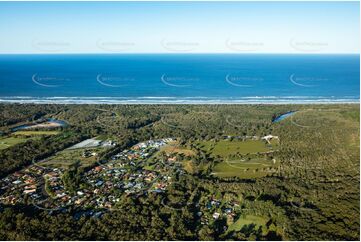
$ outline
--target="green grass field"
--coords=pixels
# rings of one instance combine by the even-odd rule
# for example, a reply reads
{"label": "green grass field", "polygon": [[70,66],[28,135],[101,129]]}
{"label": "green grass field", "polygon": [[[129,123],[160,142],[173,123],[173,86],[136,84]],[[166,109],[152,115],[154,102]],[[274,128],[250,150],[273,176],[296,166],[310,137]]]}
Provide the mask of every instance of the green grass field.
{"label": "green grass field", "polygon": [[215,156],[228,157],[226,156],[238,154],[237,153],[245,155],[246,154],[251,154],[261,152],[266,152],[270,150],[271,149],[267,146],[265,142],[258,140],[236,141],[222,140],[217,142],[215,141],[202,141],[197,144],[204,150],[208,152],[210,152]]}
{"label": "green grass field", "polygon": [[0,150],[6,149],[17,144],[25,142],[28,140],[33,139],[38,139],[40,136],[45,135],[55,135],[59,133],[58,131],[17,131],[13,133],[12,132],[11,136],[5,137],[0,138]]}
{"label": "green grass field", "polygon": [[55,155],[49,159],[41,163],[42,166],[57,167],[67,168],[72,164],[77,161],[80,161],[82,167],[85,167],[90,165],[96,162],[98,156],[83,157],[83,152],[86,150],[90,150],[91,152],[95,152],[99,154],[104,148],[99,147],[101,148],[89,148],[73,149],[71,150],[67,149],[60,152]]}
{"label": "green grass field", "polygon": [[6,137],[4,138],[0,138],[0,150],[2,150],[8,148],[17,144],[25,142],[25,141],[29,139],[25,138],[11,137]]}
{"label": "green grass field", "polygon": [[[236,177],[248,179],[249,178],[255,178],[267,176],[267,175],[272,173],[277,166],[276,162],[273,161],[264,157],[259,157],[258,153],[263,153],[271,151],[278,145],[278,142],[274,142],[269,145],[265,141],[257,140],[248,140],[244,141],[234,140],[235,141],[227,140],[223,140],[219,141],[202,141],[198,142],[198,145],[201,149],[215,157],[218,156],[222,158],[223,162],[217,164],[213,169],[212,174],[221,178],[232,177]],[[247,156],[242,159],[229,158],[238,155]]]}
{"label": "green grass field", "polygon": [[265,226],[268,220],[262,217],[253,215],[245,215],[247,216],[242,216],[235,222],[229,226],[227,232],[235,231],[239,231],[245,226],[249,225],[254,224],[256,228],[255,230],[256,230],[261,226]]}
{"label": "green grass field", "polygon": [[54,135],[59,134],[59,131],[17,131],[11,135],[15,136],[19,135],[23,136],[27,136],[42,135]]}
{"label": "green grass field", "polygon": [[164,152],[168,154],[176,153],[181,154],[188,156],[194,156],[195,154],[196,153],[192,150],[188,148],[180,146],[178,141],[173,141],[172,142],[168,144],[160,149],[160,152]]}
{"label": "green grass field", "polygon": [[276,171],[279,163],[268,160],[264,158],[255,158],[248,161],[238,160],[227,160],[220,163],[215,166],[212,173],[217,176],[222,178],[231,177],[237,177],[246,179],[263,177]]}

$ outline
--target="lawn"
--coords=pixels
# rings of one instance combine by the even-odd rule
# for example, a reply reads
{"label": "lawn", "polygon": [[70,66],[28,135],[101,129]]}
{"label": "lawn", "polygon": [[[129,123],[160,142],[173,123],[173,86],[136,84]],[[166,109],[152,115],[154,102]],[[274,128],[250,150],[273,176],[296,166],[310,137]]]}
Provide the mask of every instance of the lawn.
{"label": "lawn", "polygon": [[264,158],[254,158],[250,160],[226,160],[222,162],[217,164],[212,171],[213,175],[224,178],[229,177],[237,177],[246,179],[262,177],[266,176],[276,171],[278,166],[278,163],[268,159]]}
{"label": "lawn", "polygon": [[27,142],[25,141],[33,139],[37,139],[42,135],[54,135],[60,133],[57,131],[17,131],[13,133],[12,132],[11,136],[5,137],[0,138],[0,150],[2,150],[8,148],[17,144]]}
{"label": "lawn", "polygon": [[[156,153],[156,155],[160,153],[160,152],[164,152],[168,155],[173,154],[181,154],[185,156],[193,157],[196,155],[194,151],[186,147],[180,146],[178,142],[177,141],[173,141],[160,149],[160,151]],[[192,160],[184,160],[182,161],[183,167],[188,173],[194,173],[195,169],[194,165]]]}
{"label": "lawn", "polygon": [[256,230],[261,226],[265,226],[268,220],[262,217],[253,215],[245,215],[247,216],[242,216],[235,222],[229,226],[227,232],[236,231],[240,231],[244,226],[254,224],[255,226],[255,230]]}
{"label": "lawn", "polygon": [[89,150],[89,151],[98,153],[99,154],[105,148],[99,147],[97,148],[85,148],[75,149],[69,150],[71,149],[66,149],[58,153],[49,159],[41,163],[42,166],[58,167],[67,168],[72,164],[77,161],[80,161],[82,167],[85,167],[90,165],[97,161],[98,156],[82,157],[83,153],[85,150]]}
{"label": "lawn", "polygon": [[267,146],[265,142],[258,140],[236,141],[224,140],[220,140],[222,141],[202,141],[198,142],[198,145],[204,150],[210,152],[215,156],[228,157],[229,155],[233,155],[239,153],[244,155],[247,154],[251,154],[255,153],[266,152],[270,150],[271,149]]}
{"label": "lawn", "polygon": [[17,131],[11,135],[18,136],[18,135],[21,136],[25,136],[42,135],[54,135],[59,134],[59,131]]}
{"label": "lawn", "polygon": [[185,147],[179,146],[179,143],[176,141],[174,141],[161,148],[160,150],[162,153],[162,151],[168,154],[174,153],[183,154],[187,156],[194,156],[195,154],[196,153],[192,150]]}
{"label": "lawn", "polygon": [[17,144],[22,143],[28,140],[28,138],[11,137],[3,137],[5,138],[0,138],[0,150],[2,150],[8,148]]}

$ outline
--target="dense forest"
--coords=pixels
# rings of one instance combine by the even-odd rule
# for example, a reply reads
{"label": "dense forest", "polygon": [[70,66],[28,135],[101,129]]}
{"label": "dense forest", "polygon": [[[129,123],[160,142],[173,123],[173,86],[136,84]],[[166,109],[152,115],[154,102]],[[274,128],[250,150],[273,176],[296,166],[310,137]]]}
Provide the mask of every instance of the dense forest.
{"label": "dense forest", "polygon": [[[171,137],[179,139],[180,143],[195,150],[197,156],[194,160],[192,171],[174,175],[172,184],[164,195],[134,196],[123,196],[120,209],[104,213],[102,217],[86,216],[73,216],[80,211],[74,209],[47,211],[26,204],[0,205],[0,240],[7,240],[359,240],[360,228],[359,121],[359,106],[352,104],[308,105],[58,105],[0,104],[0,138],[9,136],[13,127],[44,118],[52,118],[66,121],[69,125],[59,128],[59,134],[34,139],[0,150],[0,177],[2,178],[31,164],[42,160],[86,138],[105,135],[114,137],[118,144],[100,157],[105,160],[117,152],[141,141]],[[273,154],[280,163],[279,169],[268,176],[258,178],[244,179],[238,177],[220,178],[212,175],[212,169],[219,159],[203,152],[195,145],[199,141],[220,140],[227,136],[238,137],[261,137],[271,134],[279,137],[279,147]],[[229,222],[222,218],[211,224],[203,224],[198,217],[199,207],[207,197],[215,197],[223,201],[232,201],[236,198],[242,201],[241,209],[244,216],[258,216],[268,218],[262,228],[251,223],[239,229],[224,231]],[[272,122],[274,118],[291,110],[298,114],[278,122]],[[177,210],[164,205],[165,199],[181,205]],[[82,171],[76,171],[76,176],[81,176]],[[207,169],[200,169],[206,165]]]}

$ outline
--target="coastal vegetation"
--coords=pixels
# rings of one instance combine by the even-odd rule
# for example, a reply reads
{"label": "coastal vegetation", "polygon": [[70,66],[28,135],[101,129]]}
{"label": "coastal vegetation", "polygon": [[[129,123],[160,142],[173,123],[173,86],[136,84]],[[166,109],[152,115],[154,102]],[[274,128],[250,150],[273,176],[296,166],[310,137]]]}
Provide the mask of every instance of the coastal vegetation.
{"label": "coastal vegetation", "polygon": [[[37,167],[34,177],[39,177],[39,184],[52,199],[56,196],[52,182],[62,184],[70,196],[81,196],[79,192],[89,190],[93,186],[99,190],[94,201],[88,196],[84,207],[80,198],[78,205],[56,207],[51,204],[32,204],[30,196],[18,194],[8,203],[0,201],[0,240],[7,240],[344,240],[359,240],[360,225],[359,188],[360,179],[359,168],[359,106],[354,104],[304,105],[60,105],[0,104],[0,174],[3,185],[0,189],[0,198],[13,185],[6,180],[20,173]],[[35,130],[13,131],[14,127],[31,123],[41,123],[49,119],[64,120],[68,126],[48,127],[37,126]],[[122,173],[128,183],[136,184],[121,193],[119,188],[110,188],[116,180],[117,170]],[[114,145],[92,147],[70,148],[87,140],[94,139],[105,141],[113,140]],[[111,196],[115,197],[111,209],[94,205]],[[42,179],[40,166],[57,171]],[[273,122],[278,116],[291,111],[297,111],[278,122]],[[166,138],[172,138],[156,149],[150,145]],[[136,182],[141,178],[150,182]],[[45,205],[56,209],[43,209]],[[25,139],[18,142],[9,139]],[[105,206],[113,201],[104,201]],[[124,157],[118,161],[117,155]]]}

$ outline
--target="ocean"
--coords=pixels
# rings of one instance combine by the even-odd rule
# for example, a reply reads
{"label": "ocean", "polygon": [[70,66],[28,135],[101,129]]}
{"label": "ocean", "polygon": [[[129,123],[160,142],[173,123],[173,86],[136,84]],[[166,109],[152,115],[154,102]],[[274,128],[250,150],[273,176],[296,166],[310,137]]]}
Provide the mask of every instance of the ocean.
{"label": "ocean", "polygon": [[358,103],[360,98],[360,68],[359,55],[321,55],[242,54],[109,54],[59,55],[0,55],[0,102],[37,103],[97,103],[122,104],[145,103],[149,104],[166,103],[212,104],[221,103]]}

